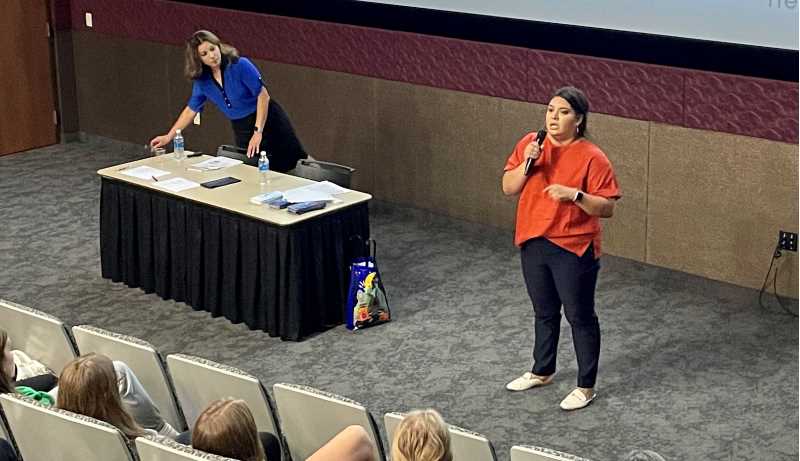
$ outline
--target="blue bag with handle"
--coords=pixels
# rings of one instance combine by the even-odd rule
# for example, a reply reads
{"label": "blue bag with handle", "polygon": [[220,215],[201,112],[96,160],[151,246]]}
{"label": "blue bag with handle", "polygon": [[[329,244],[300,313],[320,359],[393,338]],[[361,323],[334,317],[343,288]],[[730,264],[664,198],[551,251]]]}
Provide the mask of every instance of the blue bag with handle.
{"label": "blue bag with handle", "polygon": [[382,282],[376,259],[376,243],[373,239],[366,242],[368,256],[354,258],[350,267],[350,281],[345,315],[347,328],[351,330],[360,329],[391,321],[391,314],[385,289]]}

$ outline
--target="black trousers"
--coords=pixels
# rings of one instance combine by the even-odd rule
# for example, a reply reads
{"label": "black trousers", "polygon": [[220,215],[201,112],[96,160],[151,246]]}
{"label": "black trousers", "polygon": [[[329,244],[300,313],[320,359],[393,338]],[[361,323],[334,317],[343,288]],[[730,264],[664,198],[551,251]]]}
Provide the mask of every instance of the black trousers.
{"label": "black trousers", "polygon": [[[268,111],[266,124],[264,128],[260,150],[265,150],[270,160],[270,169],[281,172],[286,172],[294,168],[298,160],[307,158],[307,155],[300,141],[296,135],[288,116],[276,100],[271,98],[268,105]],[[247,148],[254,131],[256,120],[256,111],[241,119],[230,120],[234,132],[236,145],[241,148]],[[256,165],[258,161],[258,155],[254,155],[247,163]]]}
{"label": "black trousers", "polygon": [[17,461],[18,459],[16,455],[15,451],[9,442],[4,439],[0,439],[0,461]]}
{"label": "black trousers", "polygon": [[58,385],[58,379],[55,375],[49,374],[42,375],[39,375],[13,382],[14,387],[23,386],[29,387],[37,391],[48,392]]}
{"label": "black trousers", "polygon": [[556,372],[556,361],[561,319],[561,306],[570,325],[578,364],[578,387],[594,388],[597,374],[600,349],[600,329],[594,306],[595,287],[600,266],[591,247],[580,257],[556,245],[544,238],[535,238],[524,243],[521,252],[522,270],[528,292],[533,305],[535,319],[534,324],[533,373],[539,375],[550,375]]}

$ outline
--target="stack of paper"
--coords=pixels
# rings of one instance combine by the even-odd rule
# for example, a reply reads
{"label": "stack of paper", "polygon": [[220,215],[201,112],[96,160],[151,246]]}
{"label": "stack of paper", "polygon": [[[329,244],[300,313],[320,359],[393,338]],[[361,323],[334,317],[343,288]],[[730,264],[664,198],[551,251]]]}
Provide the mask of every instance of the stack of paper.
{"label": "stack of paper", "polygon": [[348,192],[350,190],[341,187],[329,181],[324,181],[288,190],[284,194],[284,198],[291,203],[296,203],[312,201],[323,201],[336,202],[341,201],[332,196]]}
{"label": "stack of paper", "polygon": [[207,171],[218,170],[244,163],[240,160],[232,159],[233,158],[218,156],[220,157],[214,157],[194,164],[189,166],[189,169],[203,171]]}
{"label": "stack of paper", "polygon": [[199,186],[198,182],[191,181],[181,177],[174,177],[166,180],[155,182],[156,186],[160,187],[172,192],[178,192],[189,189],[194,188]]}
{"label": "stack of paper", "polygon": [[122,174],[146,180],[152,180],[156,178],[170,174],[170,172],[162,170],[148,166],[138,166],[140,167],[131,168],[123,170],[121,173]]}

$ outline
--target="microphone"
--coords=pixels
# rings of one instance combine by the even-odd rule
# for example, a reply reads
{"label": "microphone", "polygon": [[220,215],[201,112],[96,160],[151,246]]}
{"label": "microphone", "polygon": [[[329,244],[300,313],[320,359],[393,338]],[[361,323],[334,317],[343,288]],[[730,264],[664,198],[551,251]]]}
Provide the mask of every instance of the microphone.
{"label": "microphone", "polygon": [[[540,148],[542,147],[545,138],[547,133],[543,128],[537,132],[536,141]],[[531,175],[533,164],[535,159],[528,157],[526,163],[524,170],[524,175],[527,176]]]}

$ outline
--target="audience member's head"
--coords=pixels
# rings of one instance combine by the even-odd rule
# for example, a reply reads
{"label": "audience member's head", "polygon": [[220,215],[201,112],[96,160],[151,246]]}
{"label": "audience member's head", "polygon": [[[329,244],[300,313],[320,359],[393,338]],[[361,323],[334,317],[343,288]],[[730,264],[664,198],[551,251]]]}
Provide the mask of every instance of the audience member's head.
{"label": "audience member's head", "polygon": [[633,450],[625,457],[623,461],[666,461],[662,456],[655,452],[650,450]]}
{"label": "audience member's head", "polygon": [[396,431],[392,444],[392,461],[452,461],[450,438],[448,427],[438,412],[432,409],[412,411],[405,416]]}
{"label": "audience member's head", "polygon": [[14,364],[13,357],[11,354],[11,342],[5,330],[0,329],[0,348],[3,352],[2,359],[0,359],[0,393],[13,393],[14,389],[12,381],[14,374]]}
{"label": "audience member's head", "polygon": [[116,375],[112,361],[104,355],[89,353],[73,360],[64,367],[59,378],[59,389],[57,401],[57,407],[104,421],[116,427],[128,437],[133,438],[144,435],[144,431],[127,412],[123,407],[119,393]]}
{"label": "audience member's head", "polygon": [[244,401],[230,398],[215,401],[210,404],[197,419],[192,434],[192,447],[209,453],[245,461],[262,461],[266,459],[259,437],[256,424],[252,414]]}

